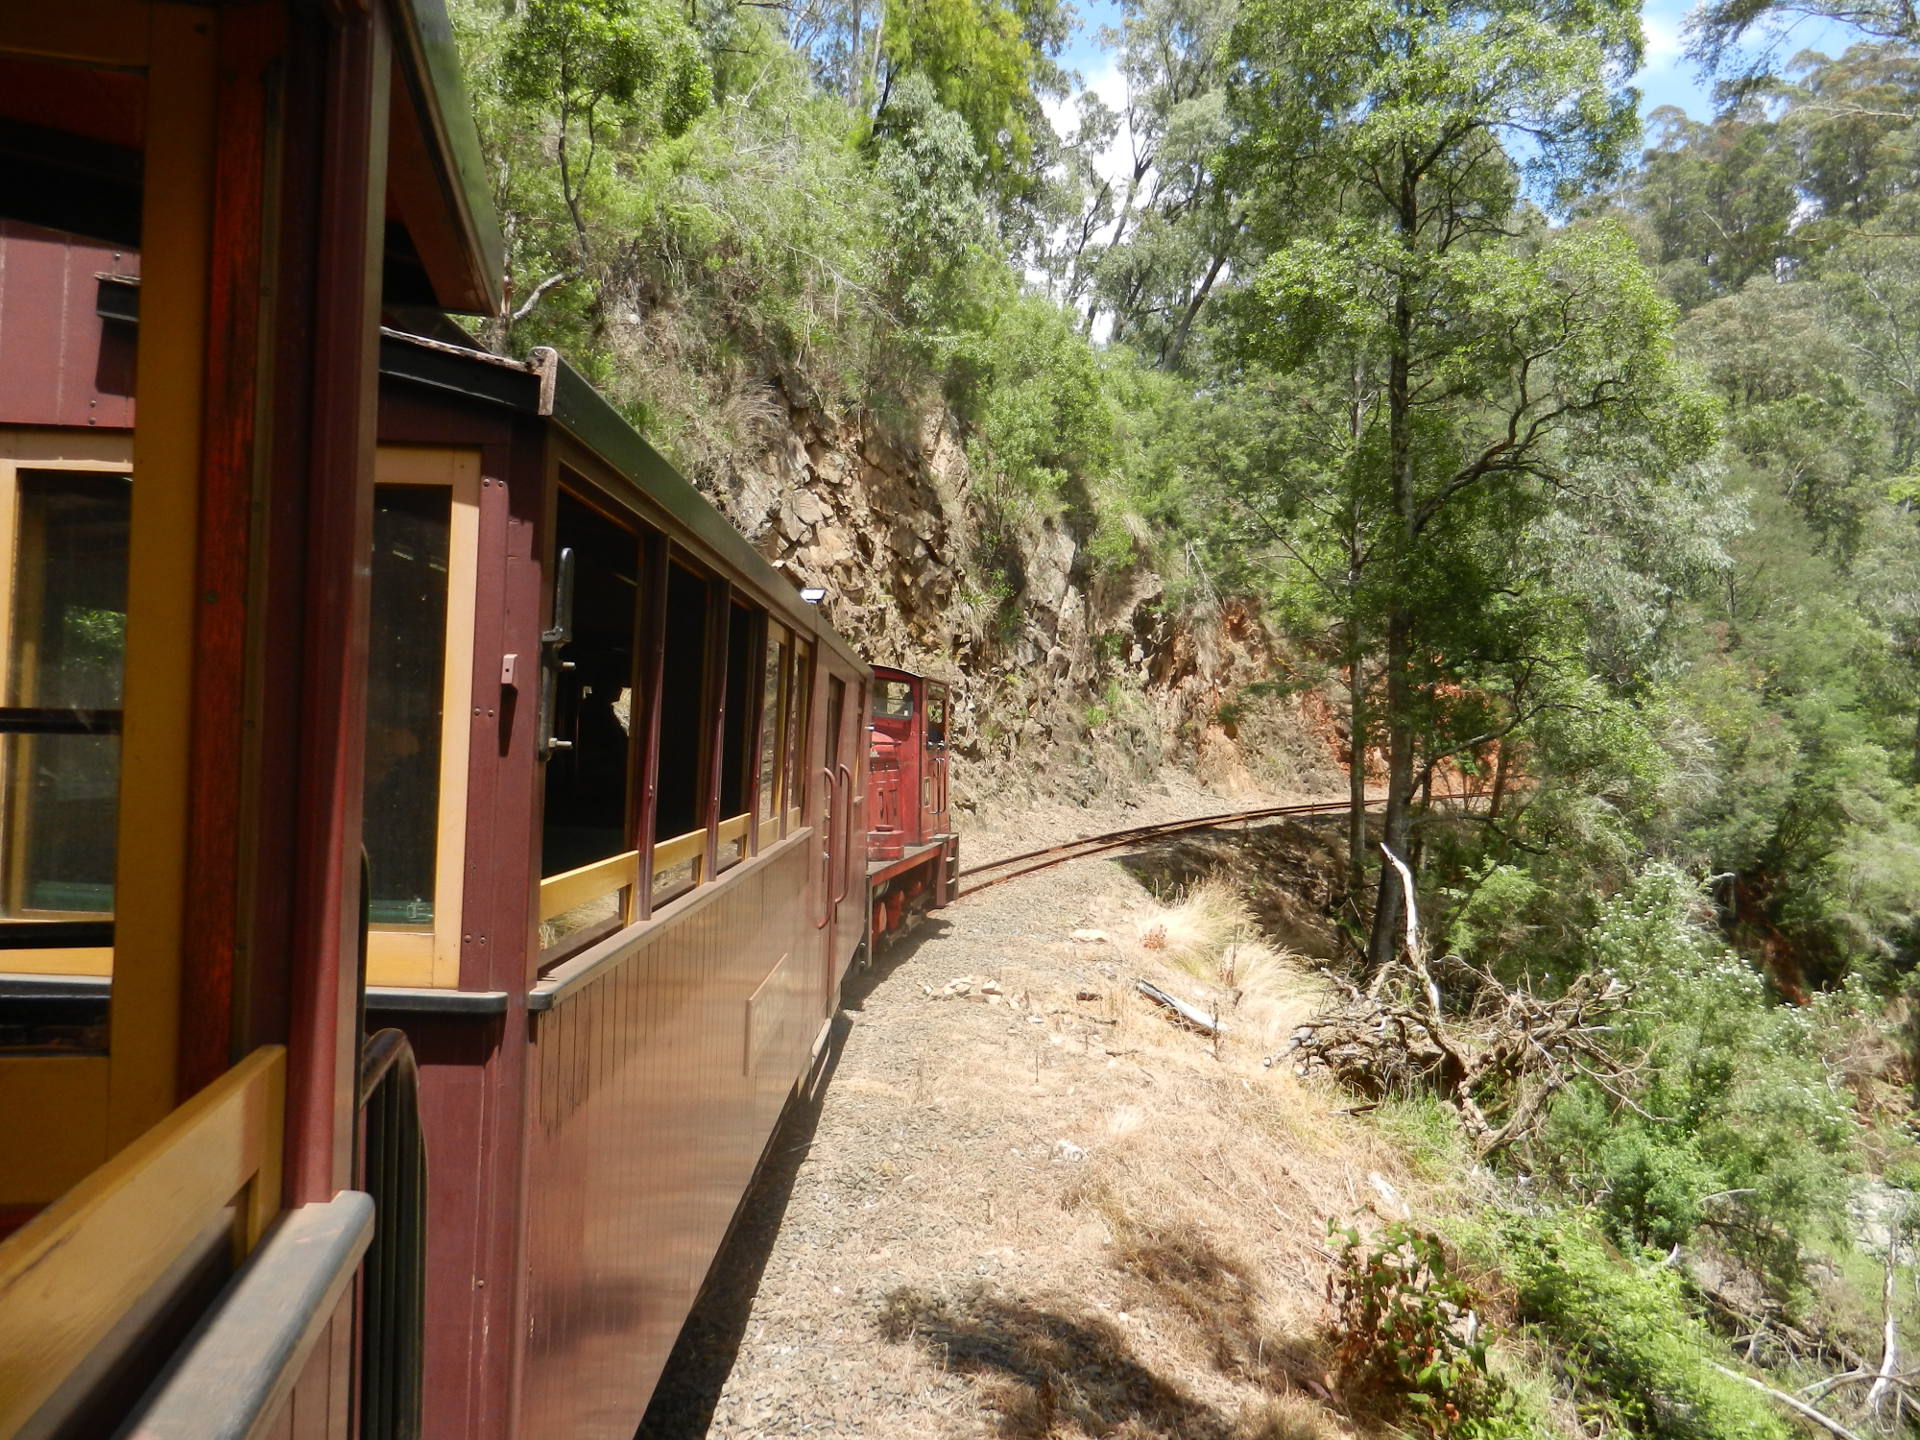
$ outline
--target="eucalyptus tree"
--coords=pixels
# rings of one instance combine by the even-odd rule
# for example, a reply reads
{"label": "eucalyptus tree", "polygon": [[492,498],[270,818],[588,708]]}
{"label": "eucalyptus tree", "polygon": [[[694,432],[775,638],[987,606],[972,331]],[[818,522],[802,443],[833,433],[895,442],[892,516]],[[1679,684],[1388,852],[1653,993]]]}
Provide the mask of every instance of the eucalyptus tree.
{"label": "eucalyptus tree", "polygon": [[1653,255],[1669,295],[1685,309],[1734,292],[1756,275],[1771,278],[1793,248],[1792,230],[1802,198],[1796,183],[1794,157],[1781,138],[1779,125],[1760,99],[1748,96],[1709,122],[1694,121],[1676,107],[1662,106],[1648,118],[1653,140],[1629,182],[1619,191],[1618,204],[1643,222],[1653,241]]}
{"label": "eucalyptus tree", "polygon": [[1762,76],[1794,41],[1798,28],[1809,22],[1832,22],[1844,25],[1869,40],[1920,47],[1920,16],[1911,0],[1705,0],[1690,14],[1687,27],[1690,53],[1712,69],[1728,68],[1739,58],[1742,45],[1753,46],[1739,66],[1746,80]]}
{"label": "eucalyptus tree", "polygon": [[[1383,841],[1408,856],[1420,783],[1447,754],[1499,736],[1426,738],[1458,681],[1444,646],[1466,606],[1500,613],[1503,554],[1514,558],[1535,518],[1601,485],[1656,485],[1713,448],[1712,404],[1688,386],[1671,353],[1672,314],[1623,231],[1607,223],[1551,231],[1527,196],[1564,208],[1618,172],[1639,130],[1628,80],[1642,54],[1634,0],[1474,0],[1453,4],[1360,0],[1333,10],[1314,0],[1247,0],[1236,28],[1238,138],[1230,167],[1248,189],[1273,248],[1248,280],[1245,346],[1278,366],[1306,367],[1331,343],[1381,395],[1359,454],[1381,474],[1360,521],[1362,557],[1384,618],[1369,647],[1382,674],[1387,775]],[[1375,965],[1391,958],[1402,910],[1397,878],[1383,868],[1368,955]],[[1529,718],[1521,712],[1500,724],[1509,736]]]}
{"label": "eucalyptus tree", "polygon": [[452,10],[491,165],[508,247],[509,314],[491,328],[494,343],[505,343],[512,326],[571,290],[574,310],[593,316],[606,280],[602,207],[610,186],[610,173],[650,140],[682,133],[711,102],[713,78],[705,46],[674,0],[525,0],[506,8],[468,0]]}
{"label": "eucalyptus tree", "polygon": [[1108,173],[1093,200],[1101,218],[1090,249],[1091,293],[1083,299],[1089,331],[1104,312],[1114,335],[1168,365],[1178,362],[1201,308],[1227,273],[1240,235],[1237,200],[1221,183],[1217,159],[1229,136],[1226,92],[1233,29],[1241,0],[1124,0],[1120,27],[1103,30],[1122,86]]}

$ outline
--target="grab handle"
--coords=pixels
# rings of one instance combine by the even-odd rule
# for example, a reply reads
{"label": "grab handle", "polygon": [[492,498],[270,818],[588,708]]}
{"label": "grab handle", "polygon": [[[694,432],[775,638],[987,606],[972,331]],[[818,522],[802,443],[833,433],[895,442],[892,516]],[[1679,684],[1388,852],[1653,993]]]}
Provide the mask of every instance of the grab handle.
{"label": "grab handle", "polygon": [[[837,900],[833,895],[833,863],[832,827],[834,817],[830,813],[822,817],[823,855],[823,896],[826,901],[825,911],[816,924],[816,929],[825,929],[837,909]],[[826,781],[824,796],[831,797],[836,786],[832,768],[823,766],[820,772]],[[831,807],[831,801],[828,797],[823,803]]]}
{"label": "grab handle", "polygon": [[842,882],[833,902],[836,910],[845,899],[851,887],[851,845],[853,834],[852,775],[848,766],[843,763],[837,767],[841,778],[843,800],[842,809],[843,839],[841,856],[842,872]]}

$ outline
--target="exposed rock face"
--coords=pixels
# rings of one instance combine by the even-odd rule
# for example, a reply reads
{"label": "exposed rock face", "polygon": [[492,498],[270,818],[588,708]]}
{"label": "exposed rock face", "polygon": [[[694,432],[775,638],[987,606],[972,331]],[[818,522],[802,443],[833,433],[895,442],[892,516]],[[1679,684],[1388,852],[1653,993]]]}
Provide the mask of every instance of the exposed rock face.
{"label": "exposed rock face", "polygon": [[869,417],[835,419],[805,405],[790,405],[787,426],[751,461],[732,464],[707,486],[732,521],[797,585],[825,588],[828,619],[869,658],[946,679],[954,687],[952,742],[969,763],[956,768],[954,800],[963,807],[1010,784],[1090,797],[1122,777],[1145,778],[1178,751],[1191,756],[1223,700],[1270,669],[1270,638],[1249,612],[1206,602],[1170,610],[1162,579],[1147,562],[1144,528],[1136,530],[1136,562],[1117,569],[1094,566],[1064,517],[1004,519],[991,534],[963,442],[947,414],[931,418],[911,442],[887,438]]}

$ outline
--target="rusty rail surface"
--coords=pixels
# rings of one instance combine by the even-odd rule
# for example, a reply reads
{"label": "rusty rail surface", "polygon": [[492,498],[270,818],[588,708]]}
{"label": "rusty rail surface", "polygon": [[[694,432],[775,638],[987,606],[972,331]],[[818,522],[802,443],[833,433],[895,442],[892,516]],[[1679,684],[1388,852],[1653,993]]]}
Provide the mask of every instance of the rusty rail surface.
{"label": "rusty rail surface", "polygon": [[[1174,835],[1252,821],[1310,815],[1345,813],[1349,803],[1345,799],[1267,807],[1136,827],[1083,838],[979,864],[961,872],[961,881],[1018,864],[1018,868],[980,880],[957,891],[956,900],[1004,882],[1070,861],[1143,844]],[[1366,803],[1369,807],[1383,802],[1371,798]]]}

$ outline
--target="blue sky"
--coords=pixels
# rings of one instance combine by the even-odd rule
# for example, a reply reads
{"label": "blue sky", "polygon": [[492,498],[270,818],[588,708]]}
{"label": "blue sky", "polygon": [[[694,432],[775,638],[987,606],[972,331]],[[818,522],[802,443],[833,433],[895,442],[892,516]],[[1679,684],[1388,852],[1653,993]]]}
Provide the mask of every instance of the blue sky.
{"label": "blue sky", "polygon": [[[1710,82],[1703,81],[1683,53],[1683,26],[1693,0],[1644,0],[1643,23],[1647,40],[1646,64],[1635,80],[1643,91],[1642,115],[1664,105],[1678,105],[1698,119],[1710,114]],[[1098,89],[1117,108],[1118,97],[1111,58],[1098,43],[1097,32],[1104,25],[1118,25],[1119,0],[1074,0],[1082,22],[1065,58],[1069,67],[1080,72],[1090,88]],[[1830,23],[1805,23],[1793,33],[1786,48],[1788,55],[1810,47],[1833,53],[1845,48],[1846,32]]]}

